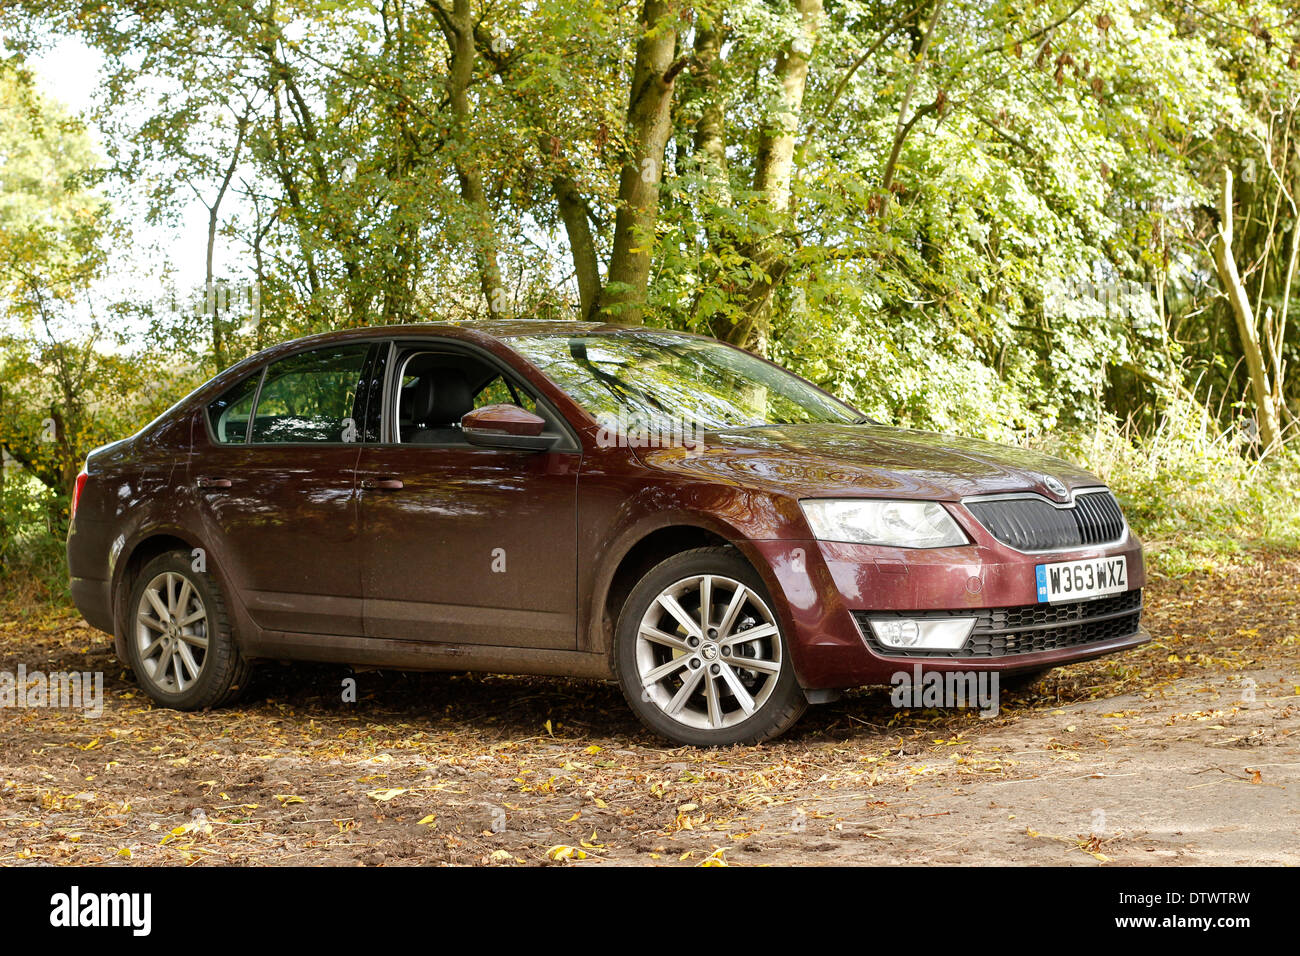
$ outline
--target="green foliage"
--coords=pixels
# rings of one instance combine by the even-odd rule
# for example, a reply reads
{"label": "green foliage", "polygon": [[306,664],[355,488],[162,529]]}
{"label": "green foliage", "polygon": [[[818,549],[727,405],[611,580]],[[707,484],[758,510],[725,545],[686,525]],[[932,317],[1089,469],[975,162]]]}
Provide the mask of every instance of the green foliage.
{"label": "green foliage", "polygon": [[1159,569],[1176,573],[1211,564],[1223,557],[1242,554],[1243,546],[1276,545],[1300,548],[1300,515],[1294,490],[1300,478],[1300,458],[1293,449],[1261,461],[1251,456],[1250,442],[1240,430],[1222,429],[1202,407],[1183,398],[1170,403],[1158,425],[1148,431],[1101,414],[1094,426],[1042,443],[1045,451],[1084,463],[1115,490],[1133,527],[1148,545],[1149,557]]}
{"label": "green foliage", "polygon": [[34,477],[17,469],[10,469],[10,473],[0,485],[0,566],[0,592],[5,596],[7,605],[66,605],[70,600],[67,584],[66,558],[64,552],[65,528],[60,520],[62,503],[57,495]]}
{"label": "green foliage", "polygon": [[[630,166],[661,174],[654,229],[634,238],[652,257],[645,303],[650,324],[717,334],[766,353],[886,422],[1055,447],[1090,464],[1125,492],[1136,521],[1157,539],[1218,534],[1291,540],[1296,531],[1276,495],[1296,467],[1286,453],[1263,465],[1246,437],[1254,411],[1232,315],[1219,291],[1207,245],[1216,229],[1210,189],[1226,166],[1239,183],[1234,254],[1261,325],[1276,402],[1293,432],[1300,400],[1295,298],[1300,228],[1300,18],[1281,0],[1060,0],[895,4],[875,0],[704,0],[657,24],[640,21],[654,5],[596,0],[190,0],[144,5],[127,0],[0,0],[9,65],[0,71],[0,361],[3,365],[2,439],[58,501],[89,446],[131,430],[208,373],[264,346],[303,333],[355,325],[490,316],[575,317],[585,277],[612,303],[643,291],[610,280],[622,172]],[[128,241],[109,214],[104,197],[152,222],[205,231],[234,264],[211,279],[257,287],[262,315],[254,325],[209,312],[155,313],[142,296],[95,315],[86,294],[112,247]],[[98,158],[79,123],[36,94],[20,63],[69,34],[104,56],[103,88],[92,112],[107,154]],[[635,156],[633,59],[646,30],[678,33],[664,156]],[[211,213],[207,223],[178,220],[195,196]],[[787,68],[806,56],[806,84]],[[719,29],[716,57],[699,40]],[[41,441],[52,418],[59,441]]]}

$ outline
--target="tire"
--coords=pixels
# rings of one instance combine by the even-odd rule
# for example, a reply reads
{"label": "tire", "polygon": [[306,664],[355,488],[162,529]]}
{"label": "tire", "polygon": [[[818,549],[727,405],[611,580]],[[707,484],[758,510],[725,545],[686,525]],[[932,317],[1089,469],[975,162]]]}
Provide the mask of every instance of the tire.
{"label": "tire", "polygon": [[[615,663],[621,689],[630,706],[648,729],[676,743],[706,747],[757,743],[777,737],[794,725],[808,705],[795,676],[786,641],[765,587],[754,569],[732,548],[712,547],[682,552],[651,568],[632,590],[620,614],[615,639]],[[707,620],[699,615],[705,594],[709,594]],[[762,668],[732,665],[734,661],[762,662]],[[755,638],[738,641],[736,634],[759,631]]]}
{"label": "tire", "polygon": [[128,662],[140,687],[159,705],[180,710],[200,710],[232,703],[245,686],[251,669],[238,650],[220,589],[210,574],[193,572],[188,552],[170,552],[148,562],[133,583],[127,607],[125,640]]}

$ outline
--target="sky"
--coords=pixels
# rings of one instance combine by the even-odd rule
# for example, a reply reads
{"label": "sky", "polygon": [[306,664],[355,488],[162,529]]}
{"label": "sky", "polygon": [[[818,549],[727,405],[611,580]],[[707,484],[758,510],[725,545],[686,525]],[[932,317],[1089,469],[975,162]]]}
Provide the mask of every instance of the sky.
{"label": "sky", "polygon": [[[184,207],[176,226],[153,226],[140,219],[127,219],[136,241],[136,255],[124,262],[96,291],[101,297],[110,298],[129,285],[136,298],[153,298],[155,284],[157,294],[163,294],[166,285],[162,278],[169,266],[174,271],[172,280],[177,288],[186,290],[203,285],[205,271],[207,212],[198,200],[192,200]],[[43,55],[28,61],[42,93],[59,102],[70,111],[81,116],[101,150],[104,144],[103,134],[87,116],[99,86],[99,72],[104,57],[78,39],[64,37]],[[215,257],[218,274],[224,258],[219,244]]]}
{"label": "sky", "polygon": [[[106,186],[106,195],[134,237],[128,249],[121,250],[106,277],[95,284],[90,299],[105,304],[127,300],[134,302],[183,302],[202,289],[204,283],[208,216],[207,208],[193,195],[181,194],[182,206],[174,223],[162,225],[149,224],[118,181]],[[105,135],[89,117],[99,89],[103,56],[74,36],[51,36],[52,44],[44,54],[27,60],[41,92],[81,117],[102,151]],[[215,275],[245,281],[248,273],[243,249],[224,237],[218,237],[214,258]],[[552,259],[556,282],[563,282],[569,271],[563,249],[555,244],[564,240],[529,225],[528,235],[537,245],[559,251]],[[238,196],[228,195],[221,211],[227,213],[238,210]],[[86,319],[84,311],[73,318],[76,323]],[[102,305],[95,312],[103,314]]]}

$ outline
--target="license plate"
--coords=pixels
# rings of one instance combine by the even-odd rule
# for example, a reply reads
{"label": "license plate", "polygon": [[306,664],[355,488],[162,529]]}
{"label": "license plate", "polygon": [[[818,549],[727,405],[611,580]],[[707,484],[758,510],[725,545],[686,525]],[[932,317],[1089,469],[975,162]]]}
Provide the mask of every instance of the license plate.
{"label": "license plate", "polygon": [[1036,565],[1037,599],[1040,603],[1083,599],[1118,593],[1128,590],[1126,557],[1120,556]]}

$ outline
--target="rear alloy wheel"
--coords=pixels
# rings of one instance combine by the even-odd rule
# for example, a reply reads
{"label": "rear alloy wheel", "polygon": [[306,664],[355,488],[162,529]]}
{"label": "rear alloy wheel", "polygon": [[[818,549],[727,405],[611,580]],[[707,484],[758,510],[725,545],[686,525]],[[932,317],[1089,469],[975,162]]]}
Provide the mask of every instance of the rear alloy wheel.
{"label": "rear alloy wheel", "polygon": [[632,591],[620,621],[617,652],[620,681],[628,701],[649,728],[677,742],[704,746],[754,743],[774,737],[788,729],[804,711],[807,702],[795,679],[781,629],[762,584],[750,566],[731,548],[704,548],[677,555],[652,569]]}
{"label": "rear alloy wheel", "polygon": [[135,641],[141,676],[164,693],[179,695],[198,682],[207,658],[208,646],[208,612],[200,595],[189,580],[172,571],[166,571],[152,578],[144,587],[136,613]]}
{"label": "rear alloy wheel", "polygon": [[144,567],[131,592],[126,646],[130,665],[139,682],[152,699],[165,706],[186,710],[216,706],[232,700],[246,682],[249,670],[233,640],[220,592],[210,576],[192,571],[186,554],[178,552],[159,556]]}

